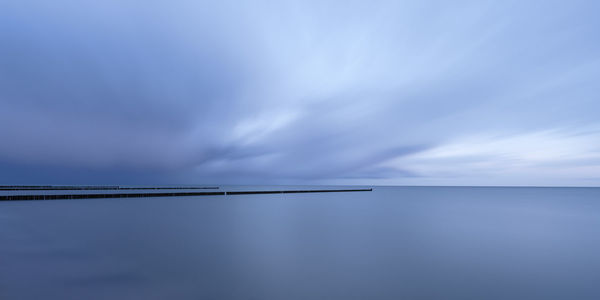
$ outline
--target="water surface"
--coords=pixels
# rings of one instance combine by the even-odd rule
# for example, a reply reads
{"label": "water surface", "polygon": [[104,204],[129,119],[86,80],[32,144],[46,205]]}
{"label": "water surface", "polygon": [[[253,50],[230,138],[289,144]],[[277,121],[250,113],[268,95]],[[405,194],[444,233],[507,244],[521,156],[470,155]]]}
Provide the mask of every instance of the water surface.
{"label": "water surface", "polygon": [[375,187],[373,192],[312,194],[214,196],[191,197],[0,202],[0,299],[361,299],[600,299],[600,188],[482,188],[460,187]]}

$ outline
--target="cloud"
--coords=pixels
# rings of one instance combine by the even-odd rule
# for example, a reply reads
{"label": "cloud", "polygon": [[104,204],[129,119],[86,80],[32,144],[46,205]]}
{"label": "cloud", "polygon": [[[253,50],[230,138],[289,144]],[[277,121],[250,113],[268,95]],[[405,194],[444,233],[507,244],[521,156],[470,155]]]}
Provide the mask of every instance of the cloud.
{"label": "cloud", "polygon": [[425,177],[434,179],[440,184],[449,184],[466,178],[478,184],[495,185],[529,185],[533,183],[543,185],[549,183],[567,185],[593,184],[600,173],[600,132],[597,128],[548,130],[509,135],[498,134],[494,135],[465,137],[415,154],[388,161],[380,165],[388,167],[400,166],[414,170]]}
{"label": "cloud", "polygon": [[[108,181],[116,174],[131,174],[130,181],[238,183],[342,183],[429,184],[447,176],[453,184],[468,184],[506,164],[506,154],[525,164],[546,168],[541,173],[515,167],[505,174],[525,183],[544,184],[544,173],[554,185],[562,180],[588,185],[596,169],[576,166],[583,160],[595,161],[595,133],[574,138],[574,133],[598,126],[599,88],[594,79],[600,77],[600,42],[596,37],[598,3],[592,1],[550,2],[463,1],[448,3],[437,1],[301,1],[266,2],[260,1],[164,1],[105,1],[97,2],[62,0],[57,1],[4,1],[0,7],[0,163],[12,166],[3,173],[39,168],[63,174],[61,181],[77,180]],[[563,151],[579,159],[567,160],[550,152],[525,148],[528,141]],[[29,172],[18,172],[13,181],[30,182]],[[151,171],[152,179],[140,175]]]}

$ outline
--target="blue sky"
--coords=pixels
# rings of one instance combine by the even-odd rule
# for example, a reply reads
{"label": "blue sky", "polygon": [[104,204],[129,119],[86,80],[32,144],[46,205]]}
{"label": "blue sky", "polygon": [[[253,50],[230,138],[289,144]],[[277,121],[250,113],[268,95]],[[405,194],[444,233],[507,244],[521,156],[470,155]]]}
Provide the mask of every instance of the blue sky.
{"label": "blue sky", "polygon": [[68,0],[47,1],[7,0],[0,3],[0,183],[106,184],[207,183],[253,184],[508,185],[600,186],[600,22],[597,17],[600,1],[139,1],[116,0],[94,1]]}

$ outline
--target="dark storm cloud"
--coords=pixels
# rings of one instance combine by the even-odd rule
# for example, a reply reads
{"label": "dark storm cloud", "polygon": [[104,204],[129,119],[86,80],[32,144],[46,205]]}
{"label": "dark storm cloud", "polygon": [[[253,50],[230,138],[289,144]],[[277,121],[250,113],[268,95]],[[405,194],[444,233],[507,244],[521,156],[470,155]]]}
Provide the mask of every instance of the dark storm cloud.
{"label": "dark storm cloud", "polygon": [[0,158],[3,182],[185,183],[302,183],[307,182],[409,184],[560,184],[587,184],[600,170],[598,102],[600,69],[600,42],[596,36],[598,4],[592,1],[479,2],[332,1],[284,2],[239,1],[199,2],[65,1],[5,1],[0,4]]}

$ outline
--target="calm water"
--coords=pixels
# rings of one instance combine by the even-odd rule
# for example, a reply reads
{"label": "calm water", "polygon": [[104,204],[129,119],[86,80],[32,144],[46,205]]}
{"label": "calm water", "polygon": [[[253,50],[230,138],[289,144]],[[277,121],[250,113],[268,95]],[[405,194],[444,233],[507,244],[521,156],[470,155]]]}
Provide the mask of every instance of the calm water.
{"label": "calm water", "polygon": [[206,197],[0,202],[0,299],[461,299],[600,299],[600,188],[504,188],[380,187],[371,192],[321,194],[220,196]]}

